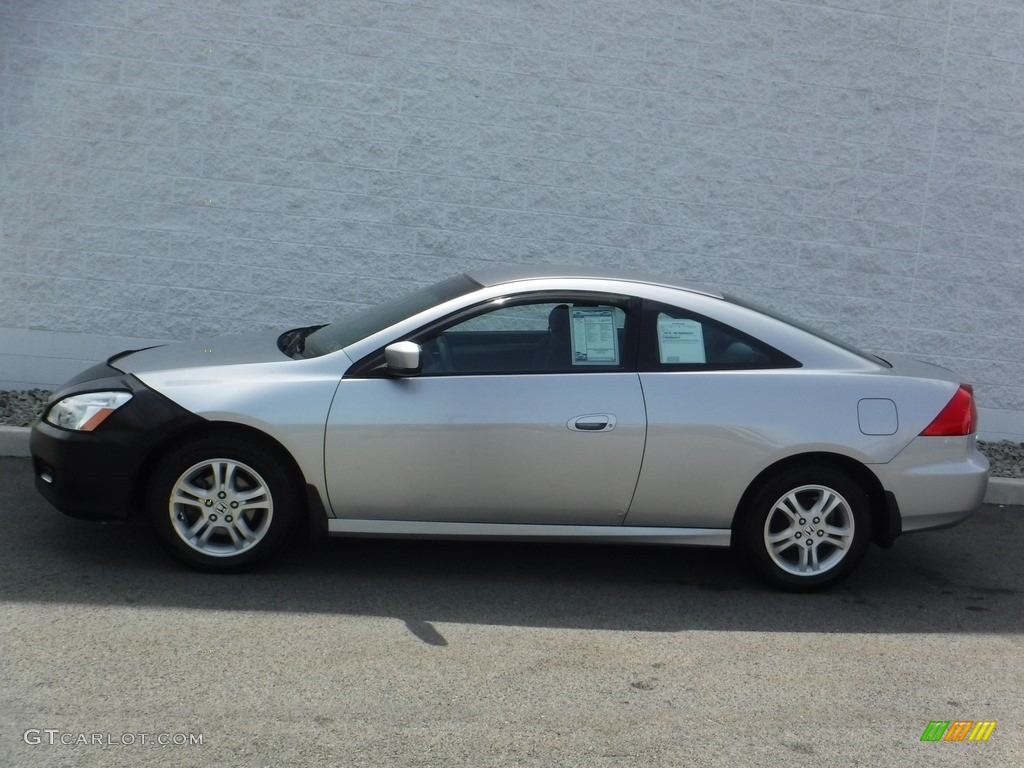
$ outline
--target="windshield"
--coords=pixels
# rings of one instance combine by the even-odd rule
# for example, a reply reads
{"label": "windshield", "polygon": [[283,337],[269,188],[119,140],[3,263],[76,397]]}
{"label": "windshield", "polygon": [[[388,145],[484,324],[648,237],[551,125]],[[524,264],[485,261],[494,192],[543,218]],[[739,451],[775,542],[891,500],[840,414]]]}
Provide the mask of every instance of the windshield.
{"label": "windshield", "polygon": [[891,368],[893,366],[889,362],[878,356],[864,351],[848,342],[834,336],[817,328],[808,325],[801,321],[797,320],[753,302],[730,295],[722,295],[726,300],[743,307],[748,308],[797,328],[871,362]]}
{"label": "windshield", "polygon": [[354,313],[312,332],[305,340],[302,357],[311,358],[339,350],[431,307],[478,289],[482,286],[464,274],[423,288],[390,302]]}

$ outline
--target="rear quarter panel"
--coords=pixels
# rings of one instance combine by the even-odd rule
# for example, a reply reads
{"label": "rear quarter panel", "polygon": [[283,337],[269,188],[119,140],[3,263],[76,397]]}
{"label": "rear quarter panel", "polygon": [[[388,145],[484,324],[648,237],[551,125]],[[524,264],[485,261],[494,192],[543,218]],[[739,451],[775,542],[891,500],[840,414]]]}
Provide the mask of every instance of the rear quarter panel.
{"label": "rear quarter panel", "polygon": [[[867,465],[889,463],[925,428],[954,394],[958,385],[952,380],[901,376],[879,366],[877,372],[809,370],[658,372],[640,374],[648,415],[648,434],[639,481],[625,525],[730,527],[746,488],[759,474],[781,460],[803,454],[823,452],[843,455]],[[858,423],[858,402],[863,398],[887,398],[896,403],[898,422],[896,432],[890,435],[864,435]]]}

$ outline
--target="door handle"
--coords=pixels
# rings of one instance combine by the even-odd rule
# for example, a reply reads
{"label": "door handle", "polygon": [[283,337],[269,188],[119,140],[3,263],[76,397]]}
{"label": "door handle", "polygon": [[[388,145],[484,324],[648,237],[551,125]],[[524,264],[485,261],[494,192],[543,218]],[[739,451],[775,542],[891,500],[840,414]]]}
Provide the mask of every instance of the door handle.
{"label": "door handle", "polygon": [[589,414],[571,418],[567,423],[567,427],[571,430],[593,432],[602,431],[607,432],[613,430],[616,424],[616,417],[610,414]]}

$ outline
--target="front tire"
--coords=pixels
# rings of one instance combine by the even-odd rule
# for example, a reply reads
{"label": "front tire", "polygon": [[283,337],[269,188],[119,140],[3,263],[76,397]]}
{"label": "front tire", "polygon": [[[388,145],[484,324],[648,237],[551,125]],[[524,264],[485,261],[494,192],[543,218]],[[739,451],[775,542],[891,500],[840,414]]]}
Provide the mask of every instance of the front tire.
{"label": "front tire", "polygon": [[753,497],[741,522],[740,537],[752,564],[759,574],[774,585],[793,591],[809,591],[828,587],[847,577],[864,556],[871,539],[871,518],[868,498],[862,487],[845,473],[832,467],[822,466],[793,469],[768,482]]}
{"label": "front tire", "polygon": [[147,497],[147,510],[158,539],[165,549],[178,560],[198,570],[224,572],[241,570],[269,557],[282,547],[294,527],[302,501],[295,484],[275,457],[260,446],[230,438],[204,438],[177,448],[161,460],[152,476]]}

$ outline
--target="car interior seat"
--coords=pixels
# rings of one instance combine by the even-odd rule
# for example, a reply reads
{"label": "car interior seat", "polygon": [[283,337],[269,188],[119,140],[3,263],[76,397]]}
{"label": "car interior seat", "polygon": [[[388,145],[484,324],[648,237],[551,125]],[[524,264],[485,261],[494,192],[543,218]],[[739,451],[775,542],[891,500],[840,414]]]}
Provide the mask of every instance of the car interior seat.
{"label": "car interior seat", "polygon": [[541,370],[555,370],[571,368],[571,353],[569,305],[562,304],[554,307],[550,312],[548,318],[548,331],[538,344],[533,355],[533,368]]}

